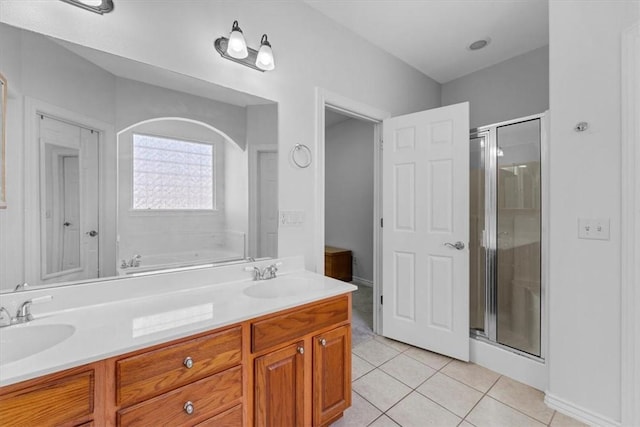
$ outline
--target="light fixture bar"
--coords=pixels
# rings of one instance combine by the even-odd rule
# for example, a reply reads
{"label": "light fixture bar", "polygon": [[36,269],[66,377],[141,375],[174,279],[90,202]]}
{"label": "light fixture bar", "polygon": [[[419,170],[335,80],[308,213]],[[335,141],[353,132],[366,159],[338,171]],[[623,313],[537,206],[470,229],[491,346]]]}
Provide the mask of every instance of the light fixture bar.
{"label": "light fixture bar", "polygon": [[85,3],[81,0],[60,0],[62,1],[95,13],[102,14],[111,12],[114,8],[113,0],[102,0],[100,5],[95,6]]}
{"label": "light fixture bar", "polygon": [[221,56],[227,59],[241,64],[261,72],[266,71],[261,69],[256,66],[256,62],[258,51],[248,46],[247,47],[248,52],[248,56],[241,59],[235,58],[227,54],[228,39],[224,37],[219,37],[221,38],[216,39],[214,43],[215,48]]}

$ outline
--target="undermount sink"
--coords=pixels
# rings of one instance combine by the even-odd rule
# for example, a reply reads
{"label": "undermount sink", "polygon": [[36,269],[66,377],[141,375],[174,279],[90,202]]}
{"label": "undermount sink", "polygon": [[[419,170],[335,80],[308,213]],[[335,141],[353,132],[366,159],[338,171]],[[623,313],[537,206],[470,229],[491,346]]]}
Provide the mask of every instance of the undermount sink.
{"label": "undermount sink", "polygon": [[71,336],[75,331],[75,326],[64,324],[39,325],[25,324],[0,328],[0,364],[6,364],[32,355],[48,349],[62,342]]}
{"label": "undermount sink", "polygon": [[248,296],[256,298],[272,298],[296,296],[318,291],[337,286],[333,284],[328,285],[321,281],[304,278],[286,277],[279,277],[275,279],[260,281],[244,289],[244,293]]}

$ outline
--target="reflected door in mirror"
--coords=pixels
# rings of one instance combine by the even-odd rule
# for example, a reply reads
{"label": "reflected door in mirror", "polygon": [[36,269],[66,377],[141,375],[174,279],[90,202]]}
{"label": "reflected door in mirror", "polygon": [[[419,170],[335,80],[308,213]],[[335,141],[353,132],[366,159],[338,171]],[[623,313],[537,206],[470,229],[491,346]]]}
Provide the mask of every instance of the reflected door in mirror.
{"label": "reflected door in mirror", "polygon": [[98,277],[98,238],[96,230],[98,229],[98,133],[79,126],[54,119],[41,115],[39,123],[42,171],[40,191],[41,213],[41,245],[42,249],[41,274],[42,281],[74,280]]}

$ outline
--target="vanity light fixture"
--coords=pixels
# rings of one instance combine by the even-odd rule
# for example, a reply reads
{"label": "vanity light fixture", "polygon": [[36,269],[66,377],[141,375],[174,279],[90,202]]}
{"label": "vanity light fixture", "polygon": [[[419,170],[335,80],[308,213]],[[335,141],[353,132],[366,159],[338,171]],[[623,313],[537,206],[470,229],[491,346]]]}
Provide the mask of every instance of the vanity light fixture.
{"label": "vanity light fixture", "polygon": [[274,69],[275,65],[272,48],[266,34],[263,34],[259,51],[247,46],[242,31],[238,25],[238,21],[234,21],[229,38],[221,37],[215,40],[214,44],[215,48],[221,56],[227,59],[244,65],[259,71],[270,71]]}
{"label": "vanity light fixture", "polygon": [[114,9],[114,5],[112,0],[60,0],[66,3],[71,4],[84,9],[100,14],[109,13]]}

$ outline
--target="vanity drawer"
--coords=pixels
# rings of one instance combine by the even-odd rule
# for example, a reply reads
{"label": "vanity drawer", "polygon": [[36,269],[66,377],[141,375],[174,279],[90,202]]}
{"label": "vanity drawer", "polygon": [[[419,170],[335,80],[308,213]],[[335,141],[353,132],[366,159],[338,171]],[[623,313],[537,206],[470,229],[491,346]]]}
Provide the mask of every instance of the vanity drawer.
{"label": "vanity drawer", "polygon": [[[118,426],[158,426],[162,425],[171,426],[191,425],[199,420],[209,418],[219,410],[239,402],[242,396],[242,368],[238,366],[200,380],[134,406],[118,411]],[[191,402],[194,411],[189,415],[185,407],[187,402]]]}
{"label": "vanity drawer", "polygon": [[48,381],[20,390],[9,393],[0,397],[0,426],[6,427],[13,426],[57,426],[90,419],[94,409],[94,370],[76,374]]}
{"label": "vanity drawer", "polygon": [[242,405],[238,405],[226,411],[206,420],[198,424],[194,427],[237,427],[243,425],[243,414]]}
{"label": "vanity drawer", "polygon": [[325,302],[252,323],[251,327],[252,335],[252,351],[257,352],[267,349],[279,344],[294,340],[307,334],[331,325],[348,320],[349,309],[348,304],[348,296],[345,296]]}
{"label": "vanity drawer", "polygon": [[[126,406],[163,393],[225,369],[241,363],[242,355],[242,337],[241,326],[232,329],[208,335],[116,361],[117,404],[122,406]],[[189,357],[192,362],[192,367],[187,367]]]}

